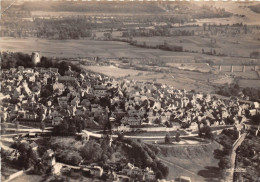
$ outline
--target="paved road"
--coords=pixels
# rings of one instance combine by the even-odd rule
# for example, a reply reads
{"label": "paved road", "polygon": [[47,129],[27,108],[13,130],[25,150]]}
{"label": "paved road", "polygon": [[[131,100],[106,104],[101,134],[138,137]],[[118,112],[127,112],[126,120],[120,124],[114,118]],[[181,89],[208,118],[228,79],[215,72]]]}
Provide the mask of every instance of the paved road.
{"label": "paved road", "polygon": [[[163,139],[165,138],[165,134],[164,136],[132,136],[126,135],[123,137],[127,138],[140,139],[155,139],[153,140],[159,139]],[[100,138],[104,135],[102,134],[86,130],[82,130],[82,132],[88,134],[88,135],[93,137]],[[198,136],[198,134],[187,134],[189,135],[184,135],[180,136],[181,138],[190,137]],[[224,130],[222,129],[213,131],[214,133],[218,133],[218,134],[222,132],[220,131]],[[112,135],[113,138],[117,138],[119,136],[117,135]]]}
{"label": "paved road", "polygon": [[[237,139],[233,145],[232,151],[230,156],[231,160],[231,169],[236,169],[235,168],[236,152],[236,150],[242,143],[246,137],[247,135],[247,133],[243,133],[238,140]],[[234,171],[232,170],[232,172],[230,172],[226,179],[227,181],[228,182],[232,182],[234,181],[233,176],[234,178]]]}
{"label": "paved road", "polygon": [[[6,131],[13,131],[28,132],[42,132],[42,130],[41,129],[33,128],[23,129],[25,128],[18,129],[18,130],[14,128],[7,128]],[[48,130],[43,130],[43,132],[51,132]]]}
{"label": "paved road", "polygon": [[56,162],[56,164],[60,164],[60,165],[68,167],[74,169],[80,169],[80,167],[79,166],[75,166],[69,165],[64,163]]}

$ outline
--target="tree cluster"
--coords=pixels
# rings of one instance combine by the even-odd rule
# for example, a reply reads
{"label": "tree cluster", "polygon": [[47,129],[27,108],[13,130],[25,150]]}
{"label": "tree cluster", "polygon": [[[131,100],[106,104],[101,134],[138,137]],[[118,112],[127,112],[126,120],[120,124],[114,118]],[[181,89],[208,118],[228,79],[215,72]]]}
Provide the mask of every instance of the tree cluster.
{"label": "tree cluster", "polygon": [[0,52],[1,61],[1,65],[2,69],[8,69],[18,67],[18,66],[22,66],[26,68],[30,68],[34,67],[34,65],[33,63],[30,55],[18,52],[19,53],[12,53],[2,52],[1,54]]}
{"label": "tree cluster", "polygon": [[[33,64],[31,56],[28,54],[23,53],[19,52],[13,53],[3,52],[0,54],[1,60],[1,65],[2,69],[18,68],[16,67],[21,66],[22,66],[26,68],[33,68],[35,65]],[[66,62],[68,61],[63,61],[59,62],[59,60],[55,60],[43,56],[40,61],[41,62],[36,65],[38,67],[51,68],[58,68],[59,73],[62,75],[64,75],[65,71],[67,71],[69,66],[70,66],[72,70],[78,73],[82,72],[81,71],[81,68],[72,63]]]}
{"label": "tree cluster", "polygon": [[82,37],[91,37],[92,35],[91,27],[93,26],[91,22],[85,17],[68,17],[70,18],[56,19],[36,19],[34,22],[37,28],[37,37],[44,38],[48,38],[59,39],[63,40],[64,39],[78,39]]}
{"label": "tree cluster", "polygon": [[55,156],[57,160],[63,162],[67,164],[73,165],[77,165],[81,162],[82,158],[78,151],[62,149],[58,149],[58,150],[54,152],[56,152],[56,156]]}
{"label": "tree cluster", "polygon": [[224,179],[227,175],[226,169],[229,169],[231,166],[231,162],[230,155],[232,151],[233,144],[237,139],[239,134],[237,130],[235,129],[224,129],[221,134],[220,134],[216,140],[223,146],[223,148],[222,150],[218,149],[217,148],[214,152],[215,159],[216,158],[220,160],[218,164],[221,172],[221,177]]}
{"label": "tree cluster", "polygon": [[203,127],[199,129],[199,137],[202,137],[213,140],[214,138],[214,134],[213,134],[211,129],[210,126],[206,125],[203,126]]}
{"label": "tree cluster", "polygon": [[76,72],[79,73],[81,72],[81,69],[79,67],[72,63],[67,62],[69,61],[64,61],[54,60],[50,58],[44,57],[45,56],[41,57],[40,63],[37,64],[38,67],[51,68],[58,68],[59,73],[63,76],[68,69],[70,65],[71,69],[72,70]]}
{"label": "tree cluster", "polygon": [[30,143],[21,143],[19,142],[12,146],[16,148],[19,154],[19,156],[16,162],[16,164],[26,169],[32,167],[37,164],[38,158],[39,157],[37,151],[34,151],[30,145],[28,144]]}
{"label": "tree cluster", "polygon": [[168,26],[156,26],[155,29],[147,29],[143,28],[135,29],[130,29],[127,31],[122,32],[122,37],[126,37],[130,39],[131,39],[134,37],[145,37],[162,36],[166,37],[171,36],[194,36],[195,33],[194,30],[183,30],[179,29],[175,30],[172,30],[172,28]]}
{"label": "tree cluster", "polygon": [[250,87],[242,88],[238,86],[240,85],[236,84],[232,84],[232,85],[220,87],[218,91],[216,92],[217,94],[227,96],[227,97],[234,96],[240,97],[242,92],[245,98],[245,96],[250,97],[248,98],[252,101],[255,101],[259,99],[260,99],[260,89],[258,88],[248,88]]}
{"label": "tree cluster", "polygon": [[260,124],[260,113],[257,114],[251,117],[253,118],[251,118],[252,120],[255,124]]}
{"label": "tree cluster", "polygon": [[164,139],[165,139],[165,143],[168,144],[172,143],[173,142],[173,138],[176,142],[180,142],[181,141],[180,134],[181,133],[177,132],[175,138],[171,137],[169,133],[167,133]]}
{"label": "tree cluster", "polygon": [[126,150],[125,150],[130,159],[131,160],[132,160],[135,165],[141,168],[151,167],[152,169],[156,174],[156,178],[159,179],[166,179],[169,173],[169,168],[159,160],[156,157],[156,153],[147,145],[140,141],[137,141],[129,139],[125,139],[124,142],[130,145],[132,147],[126,147]]}
{"label": "tree cluster", "polygon": [[64,119],[59,125],[55,126],[54,125],[53,134],[56,135],[60,135],[65,136],[74,135],[78,132],[79,133],[84,129],[88,126],[87,125],[86,120],[75,118],[64,118]]}

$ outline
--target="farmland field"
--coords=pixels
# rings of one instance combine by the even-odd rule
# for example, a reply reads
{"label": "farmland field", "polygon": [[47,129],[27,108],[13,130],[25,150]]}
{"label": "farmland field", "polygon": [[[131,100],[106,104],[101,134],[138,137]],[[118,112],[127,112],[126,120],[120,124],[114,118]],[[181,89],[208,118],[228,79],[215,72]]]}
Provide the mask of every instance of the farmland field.
{"label": "farmland field", "polygon": [[[179,89],[183,89],[190,90],[195,89],[199,91],[208,92],[208,93],[213,91],[213,87],[210,86],[205,83],[205,77],[208,78],[215,77],[215,75],[213,75],[201,73],[189,71],[176,70],[176,73],[172,74],[163,73],[151,72],[142,71],[138,70],[126,69],[119,68],[112,66],[84,66],[84,69],[90,70],[96,72],[104,74],[108,76],[117,77],[115,78],[123,77],[129,75],[131,76],[126,77],[129,79],[147,82],[151,82],[156,81],[157,83],[168,84],[166,85],[172,86]],[[143,74],[138,74],[141,73]]]}
{"label": "farmland field", "polygon": [[[206,37],[194,36],[186,36],[164,37],[137,37],[132,40],[136,40],[139,44],[141,44],[146,41],[146,45],[148,45],[155,46],[159,44],[163,45],[165,40],[169,45],[182,46],[184,50],[188,50],[202,52],[203,48],[205,52],[209,52],[211,48],[215,50],[216,50],[217,55],[219,53],[224,54],[230,56],[236,56],[249,57],[249,56],[252,51],[256,51],[260,49],[260,44],[258,40],[255,40],[254,36],[239,36],[235,37],[229,36],[223,36],[219,35],[219,36]],[[212,38],[216,40],[216,44],[211,44],[211,43]]]}
{"label": "farmland field", "polygon": [[154,58],[166,56],[174,56],[179,54],[174,52],[164,51],[156,49],[148,49],[135,47],[123,42],[107,41],[98,41],[86,39],[84,40],[49,40],[32,38],[22,39],[8,38],[4,37],[6,38],[1,38],[0,46],[2,50],[7,50],[11,52],[22,52],[31,54],[31,52],[36,51],[40,51],[42,56],[57,57],[69,57],[73,58],[78,57],[96,57],[96,56],[109,58],[122,57],[129,57],[133,58],[137,57],[148,58]]}
{"label": "farmland field", "polygon": [[[157,49],[149,49],[132,46],[127,43],[114,41],[100,41],[87,39],[75,40],[52,40],[32,38],[27,38],[21,39],[6,37],[1,38],[0,46],[2,51],[19,52],[29,53],[30,54],[34,51],[40,51],[42,56],[55,57],[77,58],[78,57],[96,57],[96,56],[108,58],[117,58],[121,57],[136,58],[157,58],[164,59],[170,62],[190,62],[193,60],[197,60],[201,61],[210,60],[216,64],[239,64],[250,61],[250,58],[225,57],[203,55],[200,53],[174,52],[169,51],[165,51]],[[164,40],[163,36],[161,39]]]}
{"label": "farmland field", "polygon": [[238,83],[240,87],[249,87],[260,88],[260,80],[252,80],[243,79],[239,80],[239,83]]}
{"label": "farmland field", "polygon": [[[205,64],[189,65],[185,64],[184,69],[188,69],[192,70],[196,66],[196,70],[200,69],[203,71],[207,70],[208,73],[203,73],[185,70],[181,70],[177,69],[175,63],[180,61],[189,62],[193,62],[193,60],[197,60],[201,61],[210,60],[216,64],[222,64],[222,70],[224,72],[230,73],[230,66],[224,66],[223,64],[241,64],[250,60],[249,58],[218,57],[216,56],[203,55],[198,53],[174,52],[155,49],[148,49],[135,47],[123,42],[107,41],[98,41],[86,39],[84,40],[47,40],[31,38],[26,39],[2,38],[0,45],[1,45],[2,50],[6,50],[18,52],[23,52],[31,54],[31,52],[39,50],[42,56],[75,58],[80,57],[95,57],[97,56],[107,58],[117,58],[121,57],[136,58],[159,58],[167,61],[171,70],[175,73],[171,74],[154,72],[150,72],[128,69],[124,69],[113,67],[103,67],[97,66],[85,68],[114,77],[124,77],[129,75],[129,79],[145,81],[155,81],[159,83],[167,84],[176,88],[190,90],[194,89],[203,92],[210,93],[214,91],[214,89],[211,85],[207,83],[207,79],[211,80],[215,80],[215,83],[219,82],[222,84],[227,83],[231,83],[233,79],[225,79],[219,80],[224,74],[214,74],[210,72],[210,67]],[[240,76],[244,79],[257,79],[257,72],[251,71],[253,67],[247,66],[245,74],[242,71],[242,66],[234,66],[234,73],[231,75]],[[246,84],[249,87],[251,82],[255,86],[260,82],[254,81],[247,82],[245,81],[240,81],[242,86]],[[217,65],[213,67],[217,70],[218,66]]]}
{"label": "farmland field", "polygon": [[136,70],[128,69],[124,69],[113,66],[84,66],[82,67],[88,70],[92,70],[90,71],[101,73],[107,75],[111,77],[119,78],[120,77],[124,77],[128,75],[133,76],[139,74],[139,73],[146,74],[151,73],[149,72]]}

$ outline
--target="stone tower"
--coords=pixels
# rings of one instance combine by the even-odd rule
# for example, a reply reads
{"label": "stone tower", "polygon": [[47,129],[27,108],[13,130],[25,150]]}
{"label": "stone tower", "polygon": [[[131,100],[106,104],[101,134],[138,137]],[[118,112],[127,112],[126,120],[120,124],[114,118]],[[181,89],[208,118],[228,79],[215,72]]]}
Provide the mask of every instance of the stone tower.
{"label": "stone tower", "polygon": [[40,61],[40,53],[38,52],[32,52],[32,61],[34,64],[35,65],[39,63]]}

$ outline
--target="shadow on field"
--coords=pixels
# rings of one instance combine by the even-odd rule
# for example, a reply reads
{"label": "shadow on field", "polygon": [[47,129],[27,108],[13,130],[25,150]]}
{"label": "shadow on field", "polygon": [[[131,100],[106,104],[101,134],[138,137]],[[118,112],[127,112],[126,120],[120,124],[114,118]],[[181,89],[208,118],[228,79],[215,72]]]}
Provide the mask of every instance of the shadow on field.
{"label": "shadow on field", "polygon": [[199,175],[207,179],[204,180],[207,181],[212,181],[212,182],[216,181],[216,182],[220,180],[218,180],[219,176],[219,169],[218,167],[210,166],[206,166],[205,169],[199,171],[198,174]]}

